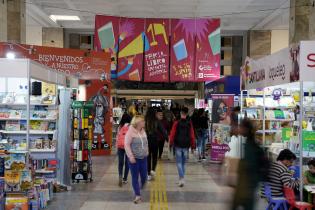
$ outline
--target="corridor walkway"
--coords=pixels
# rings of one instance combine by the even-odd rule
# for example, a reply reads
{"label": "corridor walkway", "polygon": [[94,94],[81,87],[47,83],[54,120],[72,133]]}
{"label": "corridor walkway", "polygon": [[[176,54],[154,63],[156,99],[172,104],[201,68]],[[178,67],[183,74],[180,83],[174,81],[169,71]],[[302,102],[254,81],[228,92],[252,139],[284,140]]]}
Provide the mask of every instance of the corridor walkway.
{"label": "corridor walkway", "polygon": [[231,188],[220,185],[220,169],[218,165],[212,165],[208,164],[205,166],[191,158],[187,166],[186,186],[180,189],[176,184],[178,177],[176,167],[174,162],[165,160],[160,162],[157,169],[157,175],[155,181],[149,182],[143,193],[143,203],[136,205],[132,203],[133,195],[130,183],[120,188],[117,181],[117,161],[114,155],[109,157],[96,157],[93,159],[94,163],[94,182],[87,184],[75,184],[72,191],[56,194],[54,200],[49,206],[48,210],[142,210],[223,210],[228,209],[228,205],[232,196],[232,190]]}

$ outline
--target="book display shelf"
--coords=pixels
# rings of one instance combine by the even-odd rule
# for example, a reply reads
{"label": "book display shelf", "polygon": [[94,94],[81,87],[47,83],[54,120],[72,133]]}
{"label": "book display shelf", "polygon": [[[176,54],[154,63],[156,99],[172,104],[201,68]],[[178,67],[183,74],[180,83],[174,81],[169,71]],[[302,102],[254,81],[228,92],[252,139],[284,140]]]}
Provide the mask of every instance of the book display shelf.
{"label": "book display shelf", "polygon": [[54,185],[59,184],[57,174],[60,169],[59,165],[60,161],[66,161],[58,156],[57,149],[57,144],[64,144],[68,139],[64,138],[60,138],[59,127],[59,108],[64,104],[59,101],[58,92],[62,89],[78,83],[77,79],[68,77],[64,74],[53,70],[27,59],[0,59],[0,146],[0,204],[5,206],[5,209],[39,209],[47,207],[48,202],[53,198],[53,191]]}

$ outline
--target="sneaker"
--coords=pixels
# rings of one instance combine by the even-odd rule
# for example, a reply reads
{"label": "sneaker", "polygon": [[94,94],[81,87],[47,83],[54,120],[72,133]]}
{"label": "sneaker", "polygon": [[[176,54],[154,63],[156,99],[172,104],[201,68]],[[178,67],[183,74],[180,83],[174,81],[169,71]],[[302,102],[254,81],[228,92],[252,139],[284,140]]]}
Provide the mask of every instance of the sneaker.
{"label": "sneaker", "polygon": [[185,184],[184,179],[180,179],[178,185],[180,187],[184,187]]}
{"label": "sneaker", "polygon": [[129,182],[126,180],[122,180],[122,184],[127,184]]}
{"label": "sneaker", "polygon": [[152,170],[151,170],[150,174],[152,175],[150,176],[156,176],[156,172]]}
{"label": "sneaker", "polygon": [[149,174],[147,180],[150,181],[152,181],[152,176],[150,175]]}
{"label": "sneaker", "polygon": [[202,160],[206,160],[208,159],[204,156],[203,155]]}
{"label": "sneaker", "polygon": [[140,196],[136,196],[133,202],[135,203],[133,204],[138,204],[142,202],[140,201],[142,201]]}

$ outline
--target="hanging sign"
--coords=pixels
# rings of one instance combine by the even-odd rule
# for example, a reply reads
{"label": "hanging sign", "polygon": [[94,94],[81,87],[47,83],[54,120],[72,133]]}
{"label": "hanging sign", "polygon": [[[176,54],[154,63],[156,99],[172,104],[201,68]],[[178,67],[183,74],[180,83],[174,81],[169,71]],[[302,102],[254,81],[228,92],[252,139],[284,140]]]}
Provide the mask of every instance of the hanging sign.
{"label": "hanging sign", "polygon": [[65,73],[69,75],[74,75],[79,76],[80,79],[100,79],[102,74],[108,75],[109,80],[110,60],[110,55],[109,53],[71,49],[48,47],[37,46],[29,45],[25,45],[10,43],[0,43],[0,57],[5,58],[7,53],[14,53],[16,58],[28,58],[51,68]]}
{"label": "hanging sign", "polygon": [[150,47],[145,53],[144,58],[144,82],[169,82],[169,35],[169,19],[146,19],[146,36],[148,40]]}
{"label": "hanging sign", "polygon": [[195,33],[196,23],[195,19],[171,19],[171,57],[170,80],[173,82],[194,81],[195,73]]}
{"label": "hanging sign", "polygon": [[120,19],[119,17],[109,16],[96,15],[95,20],[95,26],[94,47],[96,51],[102,51],[109,52],[111,56],[111,78],[115,79],[116,77],[117,79],[117,58],[118,48],[119,42],[123,39],[119,38],[119,23]]}
{"label": "hanging sign", "polygon": [[[300,44],[300,48],[299,50],[300,54],[299,59],[300,67],[300,71],[301,81],[314,81],[315,73],[315,42],[313,41],[302,41]],[[295,54],[298,54],[297,48],[295,51]],[[296,65],[295,63],[294,68]]]}
{"label": "hanging sign", "polygon": [[143,64],[143,60],[144,46],[150,48],[144,32],[144,19],[136,18],[121,18],[120,22],[119,31],[120,36],[122,39],[119,45],[118,60],[118,64],[117,77],[119,80],[142,81]]}
{"label": "hanging sign", "polygon": [[221,65],[220,67],[221,51],[221,47],[220,24],[220,19],[196,19],[196,29],[195,33],[196,41],[196,58],[195,81],[199,82],[216,80],[220,78],[220,73]]}

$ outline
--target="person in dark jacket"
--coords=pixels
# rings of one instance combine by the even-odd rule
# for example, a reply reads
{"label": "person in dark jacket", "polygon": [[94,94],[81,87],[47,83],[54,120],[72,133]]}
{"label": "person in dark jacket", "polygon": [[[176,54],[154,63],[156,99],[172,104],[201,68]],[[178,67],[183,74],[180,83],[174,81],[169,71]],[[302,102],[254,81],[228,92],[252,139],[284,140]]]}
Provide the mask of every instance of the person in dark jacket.
{"label": "person in dark jacket", "polygon": [[160,121],[157,118],[155,109],[151,106],[147,111],[145,119],[145,128],[148,140],[149,149],[148,162],[148,181],[152,180],[152,179],[155,175],[156,165],[157,167],[158,151],[159,146],[158,142],[160,138],[160,135],[162,135],[164,139],[168,139],[167,133]]}
{"label": "person in dark jacket", "polygon": [[179,187],[183,187],[185,183],[184,179],[185,173],[185,163],[188,156],[189,148],[195,149],[195,138],[194,129],[192,124],[190,120],[187,120],[188,110],[188,108],[184,107],[181,111],[181,119],[179,120],[174,122],[170,135],[170,145],[175,146],[176,163],[178,171],[179,177]]}
{"label": "person in dark jacket", "polygon": [[233,202],[231,210],[236,210],[240,207],[243,207],[243,210],[254,210],[256,188],[257,188],[260,181],[263,181],[264,167],[266,163],[266,156],[262,148],[258,144],[255,139],[255,127],[251,121],[245,118],[241,123],[239,131],[242,136],[246,137],[245,150],[244,158],[240,160],[238,171],[238,180]]}

